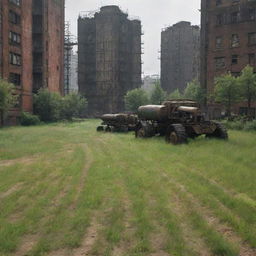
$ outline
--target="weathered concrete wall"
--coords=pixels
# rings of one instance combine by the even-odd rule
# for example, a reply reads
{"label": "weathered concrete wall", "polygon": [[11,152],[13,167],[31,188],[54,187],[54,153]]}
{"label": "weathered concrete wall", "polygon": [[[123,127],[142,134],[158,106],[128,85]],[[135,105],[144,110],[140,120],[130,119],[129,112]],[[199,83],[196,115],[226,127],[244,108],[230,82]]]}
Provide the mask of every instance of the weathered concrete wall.
{"label": "weathered concrete wall", "polygon": [[[254,60],[250,64],[256,68],[256,41],[250,45],[249,38],[249,33],[256,33],[256,1],[251,1],[243,0],[236,2],[225,0],[220,4],[216,6],[216,1],[213,0],[209,1],[203,0],[201,8],[202,15],[201,34],[202,32],[201,51],[201,83],[203,87],[207,89],[208,94],[211,94],[214,90],[214,78],[230,71],[233,75],[238,76],[244,67],[249,64],[249,54],[254,55]],[[216,106],[210,108],[210,112],[220,112],[220,107]],[[235,110],[237,114],[239,109],[236,105]],[[239,39],[234,41],[234,34]],[[241,107],[245,106],[244,103],[240,103]],[[233,59],[236,55],[236,61]],[[208,102],[210,106],[213,104]]]}
{"label": "weathered concrete wall", "polygon": [[95,14],[93,18],[78,18],[78,77],[79,91],[88,98],[89,108],[89,115],[96,116],[106,113],[116,113],[124,110],[124,96],[128,90],[141,86],[141,26],[140,21],[130,21],[125,13],[121,12],[117,6],[107,6],[101,8],[101,11]]}
{"label": "weathered concrete wall", "polygon": [[194,79],[199,79],[200,61],[200,30],[198,26],[191,26],[191,22],[186,22],[182,21],[162,31],[161,37],[161,87],[169,93],[177,89],[182,91],[186,88],[187,83]]}

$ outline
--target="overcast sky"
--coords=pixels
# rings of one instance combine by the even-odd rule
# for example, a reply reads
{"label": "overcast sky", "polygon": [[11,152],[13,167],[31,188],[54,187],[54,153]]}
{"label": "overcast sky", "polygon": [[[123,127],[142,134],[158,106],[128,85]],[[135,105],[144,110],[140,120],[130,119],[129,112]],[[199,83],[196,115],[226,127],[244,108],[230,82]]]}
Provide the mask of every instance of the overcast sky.
{"label": "overcast sky", "polygon": [[131,17],[137,16],[141,19],[144,33],[142,40],[144,42],[143,68],[144,75],[159,74],[160,70],[160,63],[159,58],[161,30],[165,27],[172,25],[182,20],[189,21],[194,25],[200,25],[200,0],[66,0],[66,21],[70,21],[71,25],[71,32],[77,37],[77,19],[80,12],[85,11],[94,11],[105,5],[116,5],[120,6],[122,10],[128,12]]}

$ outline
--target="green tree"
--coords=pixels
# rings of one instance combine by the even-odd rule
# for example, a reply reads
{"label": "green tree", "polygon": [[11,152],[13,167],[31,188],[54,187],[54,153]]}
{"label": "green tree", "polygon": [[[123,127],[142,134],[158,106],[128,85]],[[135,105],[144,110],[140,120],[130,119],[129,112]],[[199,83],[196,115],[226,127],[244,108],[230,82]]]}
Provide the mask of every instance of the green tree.
{"label": "green tree", "polygon": [[152,92],[151,97],[151,103],[154,104],[162,104],[163,101],[166,100],[167,96],[167,94],[162,88],[159,81],[155,83],[155,86]]}
{"label": "green tree", "polygon": [[204,91],[197,80],[193,80],[192,82],[188,83],[186,89],[185,87],[184,96],[185,98],[190,99],[202,104],[203,103],[204,103],[206,95],[205,91]]}
{"label": "green tree", "polygon": [[143,105],[145,105],[149,103],[149,100],[147,94],[143,89],[139,88],[137,89],[135,89],[128,92],[127,93],[125,97],[125,100],[126,110],[134,112],[137,112],[138,108]]}
{"label": "green tree", "polygon": [[216,102],[224,104],[226,108],[227,115],[230,116],[231,114],[231,105],[241,100],[241,93],[239,87],[238,79],[231,75],[231,73],[229,73],[215,78],[215,82],[214,97]]}
{"label": "green tree", "polygon": [[253,67],[252,67],[248,65],[242,70],[242,74],[241,75],[238,79],[241,90],[241,94],[243,99],[247,101],[248,111],[249,116],[251,113],[250,111],[252,102],[255,100],[256,100],[256,75],[254,72]]}
{"label": "green tree", "polygon": [[79,94],[73,93],[69,94],[62,98],[61,117],[62,119],[71,120],[75,117],[79,117],[83,115],[83,113],[85,113],[87,106],[87,100]]}
{"label": "green tree", "polygon": [[179,90],[180,89],[176,89],[176,90],[169,94],[169,99],[180,99],[184,98],[184,97]]}
{"label": "green tree", "polygon": [[62,98],[58,93],[50,92],[49,90],[45,89],[40,89],[38,93],[39,94],[34,95],[34,113],[39,116],[40,120],[45,122],[49,122],[58,121],[60,118],[60,114],[62,103]]}
{"label": "green tree", "polygon": [[13,94],[13,92],[15,88],[13,85],[4,80],[0,78],[0,125],[1,127],[4,123],[4,119],[11,107],[12,108],[17,102],[17,100],[18,96]]}

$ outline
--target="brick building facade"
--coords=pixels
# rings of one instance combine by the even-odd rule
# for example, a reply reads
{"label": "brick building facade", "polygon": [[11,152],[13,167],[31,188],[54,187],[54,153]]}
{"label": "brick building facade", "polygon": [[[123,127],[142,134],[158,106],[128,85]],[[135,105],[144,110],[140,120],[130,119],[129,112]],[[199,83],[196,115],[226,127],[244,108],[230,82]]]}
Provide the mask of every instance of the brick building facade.
{"label": "brick building facade", "polygon": [[[202,0],[201,5],[201,83],[209,95],[214,92],[214,77],[230,72],[235,76],[239,75],[244,67],[249,64],[254,67],[256,72],[256,0]],[[211,102],[208,102],[209,112],[212,118],[219,117],[222,111],[223,113],[223,108]],[[241,103],[234,106],[233,111],[238,114],[239,113],[243,114],[247,112],[246,108],[246,104]],[[254,103],[254,108],[253,112],[255,112],[256,105]]]}
{"label": "brick building facade", "polygon": [[33,86],[32,77],[32,32],[32,12],[27,11],[32,9],[32,0],[23,1],[15,0],[1,0],[0,3],[0,46],[0,76],[5,79],[8,80],[14,84],[16,89],[16,93],[20,95],[18,104],[12,110],[10,114],[11,117],[9,122],[15,122],[16,117],[18,116],[21,108],[25,111],[32,112],[32,84]]}
{"label": "brick building facade", "polygon": [[88,101],[88,110],[90,116],[98,116],[104,113],[114,113],[124,111],[124,95],[130,90],[141,86],[141,22],[138,20],[129,20],[127,14],[122,12],[117,6],[104,6],[92,16],[79,17],[78,22],[78,80],[79,92],[87,97]]}
{"label": "brick building facade", "polygon": [[32,93],[37,91],[40,87],[47,87],[50,91],[63,92],[63,82],[64,76],[63,72],[64,54],[64,0],[0,0],[0,76],[9,81],[15,85],[16,93],[20,96],[18,104],[11,110],[7,123],[15,123],[21,111],[32,112]]}
{"label": "brick building facade", "polygon": [[194,79],[199,79],[200,67],[200,30],[199,26],[191,26],[191,23],[183,21],[174,25],[163,30],[161,34],[161,85],[163,89],[169,93],[174,91],[174,90],[178,89],[182,92],[186,87],[188,82],[190,82]]}

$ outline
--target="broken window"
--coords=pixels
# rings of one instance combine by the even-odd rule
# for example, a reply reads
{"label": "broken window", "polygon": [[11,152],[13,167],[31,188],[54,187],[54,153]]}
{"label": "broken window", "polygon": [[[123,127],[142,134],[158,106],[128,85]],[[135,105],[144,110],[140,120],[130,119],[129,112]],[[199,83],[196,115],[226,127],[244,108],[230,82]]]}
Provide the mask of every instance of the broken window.
{"label": "broken window", "polygon": [[9,21],[14,24],[18,24],[16,25],[20,24],[20,15],[19,15],[16,13],[12,11],[9,11]]}
{"label": "broken window", "polygon": [[216,37],[216,49],[219,49],[223,47],[223,38],[221,37]]}
{"label": "broken window", "polygon": [[248,55],[248,63],[253,66],[254,66],[256,62],[255,58],[255,54],[253,53],[249,54]]}
{"label": "broken window", "polygon": [[239,21],[239,16],[240,16],[239,12],[235,12],[231,13],[231,23],[238,23]]}
{"label": "broken window", "polygon": [[248,44],[251,45],[255,45],[256,43],[256,33],[249,33],[248,36]]}
{"label": "broken window", "polygon": [[231,46],[232,48],[237,47],[239,47],[239,38],[238,34],[233,34],[231,40]]}
{"label": "broken window", "polygon": [[18,6],[20,6],[20,4],[21,0],[9,0],[9,2],[14,4]]}
{"label": "broken window", "polygon": [[249,20],[254,21],[256,17],[256,9],[255,8],[251,8],[250,10],[249,8]]}
{"label": "broken window", "polygon": [[9,76],[9,82],[17,86],[20,86],[21,84],[21,75],[16,73],[10,73]]}
{"label": "broken window", "polygon": [[225,67],[225,57],[218,57],[216,58],[215,59],[215,63],[216,69],[221,69]]}
{"label": "broken window", "polygon": [[14,65],[21,66],[21,55],[11,52],[9,54],[9,60],[10,64]]}
{"label": "broken window", "polygon": [[220,25],[224,24],[224,15],[222,14],[218,14],[216,17],[216,25]]}
{"label": "broken window", "polygon": [[232,59],[231,64],[234,65],[238,64],[238,55],[232,55]]}
{"label": "broken window", "polygon": [[10,31],[9,34],[9,41],[11,44],[20,45],[21,43],[21,35],[17,33]]}
{"label": "broken window", "polygon": [[222,0],[216,0],[216,6],[218,6],[222,4]]}

